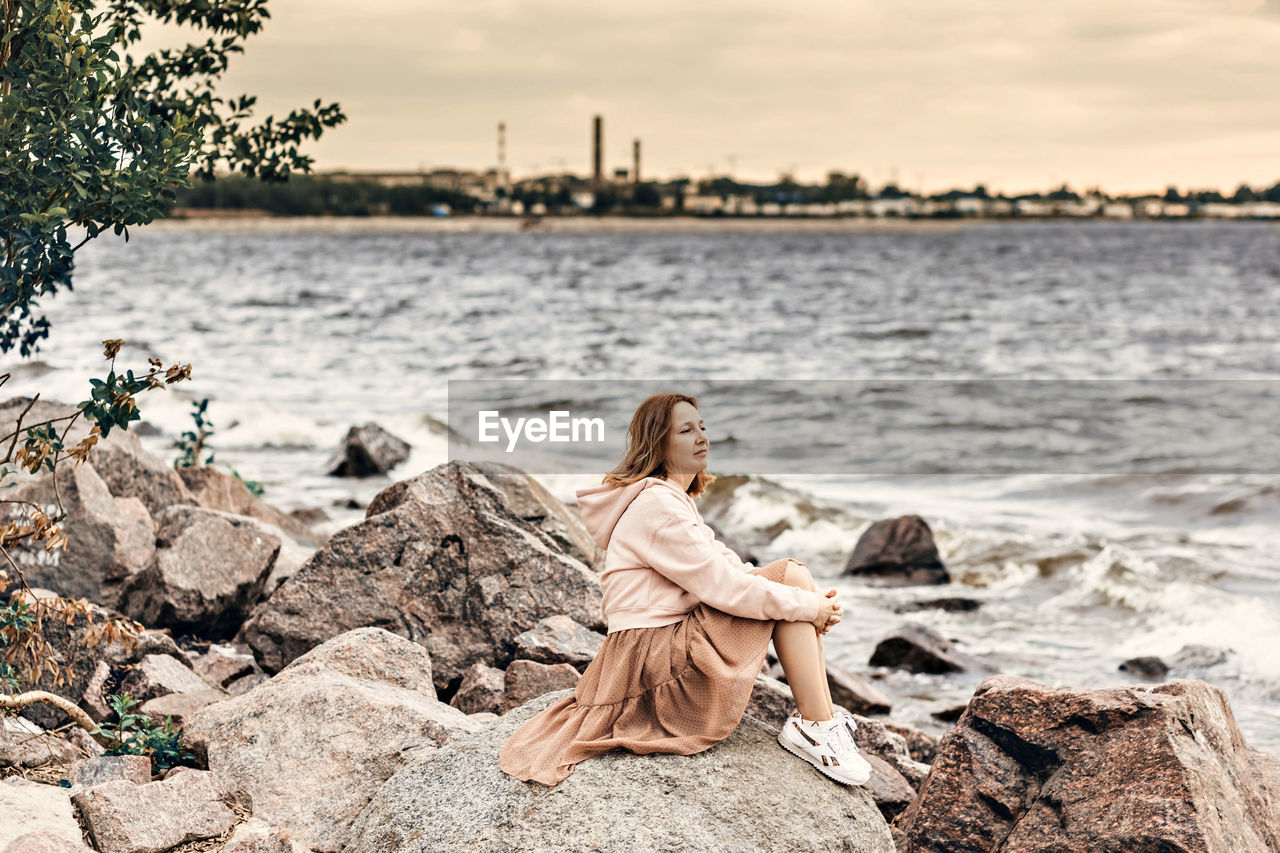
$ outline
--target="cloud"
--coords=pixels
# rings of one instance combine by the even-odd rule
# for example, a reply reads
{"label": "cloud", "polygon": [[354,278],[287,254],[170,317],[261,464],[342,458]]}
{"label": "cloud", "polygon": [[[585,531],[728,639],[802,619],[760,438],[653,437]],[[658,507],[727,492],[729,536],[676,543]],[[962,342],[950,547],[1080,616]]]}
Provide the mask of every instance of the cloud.
{"label": "cloud", "polygon": [[609,161],[626,164],[632,137],[643,138],[648,174],[726,169],[731,155],[746,176],[766,178],[796,163],[807,178],[836,167],[886,177],[894,166],[936,185],[991,180],[1042,186],[1052,175],[1147,185],[1275,180],[1275,159],[1259,152],[1280,149],[1280,118],[1270,99],[1280,88],[1280,0],[1269,0],[1261,17],[1255,0],[1078,0],[1069,4],[1036,4],[1006,0],[791,1],[735,0],[709,4],[656,0],[634,5],[575,0],[471,0],[467,2],[384,0],[356,6],[344,0],[272,0],[273,19],[233,67],[230,88],[259,92],[265,107],[281,109],[322,96],[342,101],[352,119],[314,147],[321,166],[398,167],[439,164],[490,165],[497,120],[507,120],[510,161],[517,171],[559,162],[586,171],[590,115],[603,112]]}

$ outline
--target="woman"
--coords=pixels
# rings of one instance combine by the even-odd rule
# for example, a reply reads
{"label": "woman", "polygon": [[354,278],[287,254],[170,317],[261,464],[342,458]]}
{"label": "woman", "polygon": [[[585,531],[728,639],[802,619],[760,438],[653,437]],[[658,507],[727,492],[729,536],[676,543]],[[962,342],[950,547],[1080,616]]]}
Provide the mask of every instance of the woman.
{"label": "woman", "polygon": [[527,720],[508,740],[500,757],[500,769],[517,778],[554,786],[569,776],[579,761],[621,747],[636,753],[693,754],[707,749],[730,735],[740,721],[772,638],[798,706],[780,731],[779,744],[830,777],[845,784],[865,784],[871,771],[853,743],[854,722],[833,710],[819,637],[840,621],[841,609],[835,589],[820,595],[803,563],[784,559],[759,568],[741,561],[704,523],[693,501],[713,479],[707,472],[709,444],[695,398],[680,394],[657,394],[643,401],[630,421],[626,457],[597,487],[577,492],[584,523],[607,556],[601,584],[608,635],[599,654],[587,668],[572,694]]}

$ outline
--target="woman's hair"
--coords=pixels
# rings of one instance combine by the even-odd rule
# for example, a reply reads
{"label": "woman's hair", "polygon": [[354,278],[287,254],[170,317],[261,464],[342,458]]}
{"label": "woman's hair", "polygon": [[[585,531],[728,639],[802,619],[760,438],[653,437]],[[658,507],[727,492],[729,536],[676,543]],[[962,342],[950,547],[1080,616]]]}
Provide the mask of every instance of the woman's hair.
{"label": "woman's hair", "polygon": [[[604,476],[603,483],[624,486],[648,477],[667,477],[666,462],[667,442],[672,425],[672,411],[679,402],[686,402],[697,408],[697,398],[679,393],[661,393],[650,396],[640,404],[633,415],[628,428],[625,456],[618,466]],[[716,478],[704,470],[696,473],[687,490],[689,496],[698,497]]]}

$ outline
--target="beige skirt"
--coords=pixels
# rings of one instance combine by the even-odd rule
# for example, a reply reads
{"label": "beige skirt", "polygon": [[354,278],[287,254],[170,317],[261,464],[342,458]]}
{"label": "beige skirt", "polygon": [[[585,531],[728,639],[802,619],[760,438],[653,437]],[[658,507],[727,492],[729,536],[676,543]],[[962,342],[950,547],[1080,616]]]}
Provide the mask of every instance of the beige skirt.
{"label": "beige skirt", "polygon": [[[579,761],[619,748],[640,754],[656,753],[693,754],[707,749],[729,736],[741,720],[770,643],[774,622],[733,616],[701,604],[678,622],[660,627],[623,630],[608,634],[602,649],[586,669],[572,696],[565,697],[528,720],[510,736],[500,755],[499,768],[515,778],[554,786],[568,777]],[[751,572],[777,582],[783,581],[787,560],[781,559]]]}

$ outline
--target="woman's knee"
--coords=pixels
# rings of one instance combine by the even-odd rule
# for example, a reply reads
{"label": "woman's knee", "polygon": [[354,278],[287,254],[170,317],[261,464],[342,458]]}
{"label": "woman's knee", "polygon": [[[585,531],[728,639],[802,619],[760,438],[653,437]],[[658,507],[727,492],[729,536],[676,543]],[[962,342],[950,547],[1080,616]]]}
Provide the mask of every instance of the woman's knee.
{"label": "woman's knee", "polygon": [[811,573],[805,565],[791,559],[787,564],[783,580],[785,584],[813,591],[816,589]]}

